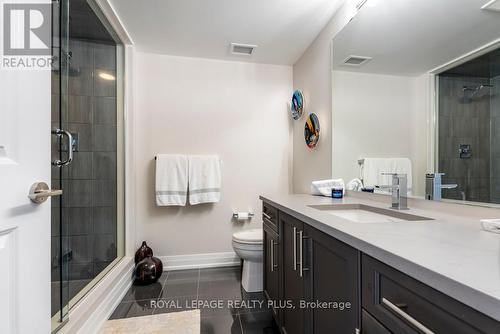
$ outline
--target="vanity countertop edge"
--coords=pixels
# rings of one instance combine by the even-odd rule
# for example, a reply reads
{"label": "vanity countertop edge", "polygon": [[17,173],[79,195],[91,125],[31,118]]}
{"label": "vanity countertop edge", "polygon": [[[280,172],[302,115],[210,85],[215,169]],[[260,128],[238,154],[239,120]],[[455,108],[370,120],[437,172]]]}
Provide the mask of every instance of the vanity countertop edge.
{"label": "vanity countertop edge", "polygon": [[[309,205],[338,204],[363,204],[387,209],[390,199],[387,195],[386,202],[372,200],[366,194],[345,197],[341,200],[318,196],[296,194],[298,195],[260,195],[261,200],[323,232],[435,289],[500,322],[500,235],[480,230],[479,219],[431,210],[410,207],[405,213],[426,216],[434,220],[424,222],[380,223],[366,224],[349,221],[309,207]],[[464,209],[457,204],[447,203],[449,209],[456,205],[458,210]],[[495,210],[500,214],[498,209],[484,209],[484,214],[491,213]],[[440,203],[432,203],[431,206],[438,207]]]}

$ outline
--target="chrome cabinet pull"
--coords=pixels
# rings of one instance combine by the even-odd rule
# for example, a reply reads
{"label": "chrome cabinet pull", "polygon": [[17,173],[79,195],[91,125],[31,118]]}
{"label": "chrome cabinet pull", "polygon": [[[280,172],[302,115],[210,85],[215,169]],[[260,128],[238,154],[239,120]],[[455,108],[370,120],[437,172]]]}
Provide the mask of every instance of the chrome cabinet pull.
{"label": "chrome cabinet pull", "polygon": [[62,190],[50,190],[48,186],[45,182],[35,182],[31,187],[29,191],[28,198],[33,202],[37,204],[40,204],[45,202],[49,197],[62,195]]}
{"label": "chrome cabinet pull", "polygon": [[303,231],[299,231],[299,276],[302,277],[303,277]]}
{"label": "chrome cabinet pull", "polygon": [[269,220],[272,220],[272,217],[266,213],[264,212],[262,212],[262,214],[264,217],[265,218]]}
{"label": "chrome cabinet pull", "polygon": [[274,268],[278,268],[278,263],[275,263],[274,258],[274,247],[279,245],[279,243],[274,241],[275,240],[272,240],[273,248],[273,262]]}
{"label": "chrome cabinet pull", "polygon": [[401,317],[412,325],[420,331],[425,334],[435,334],[435,333],[422,324],[405,312],[403,311],[391,302],[388,300],[384,298],[382,298],[382,304],[386,306],[395,313]]}
{"label": "chrome cabinet pull", "polygon": [[54,129],[56,130],[52,130],[52,134],[54,134],[58,137],[66,136],[68,140],[68,156],[66,160],[62,161],[58,159],[52,161],[52,165],[57,166],[55,167],[60,167],[68,165],[72,162],[73,158],[73,138],[70,132],[60,129]]}
{"label": "chrome cabinet pull", "polygon": [[297,228],[295,227],[293,227],[293,270],[296,271],[297,269]]}
{"label": "chrome cabinet pull", "polygon": [[272,239],[270,239],[270,255],[271,259],[270,264],[270,271],[273,272],[275,267],[274,266],[274,244]]}

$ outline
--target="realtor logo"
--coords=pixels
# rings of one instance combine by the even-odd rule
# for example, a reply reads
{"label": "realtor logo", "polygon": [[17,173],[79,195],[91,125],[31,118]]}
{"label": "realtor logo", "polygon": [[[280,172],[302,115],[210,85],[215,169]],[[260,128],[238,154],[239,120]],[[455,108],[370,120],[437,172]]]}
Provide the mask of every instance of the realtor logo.
{"label": "realtor logo", "polygon": [[51,3],[7,3],[3,5],[3,32],[3,56],[44,56],[51,55]]}

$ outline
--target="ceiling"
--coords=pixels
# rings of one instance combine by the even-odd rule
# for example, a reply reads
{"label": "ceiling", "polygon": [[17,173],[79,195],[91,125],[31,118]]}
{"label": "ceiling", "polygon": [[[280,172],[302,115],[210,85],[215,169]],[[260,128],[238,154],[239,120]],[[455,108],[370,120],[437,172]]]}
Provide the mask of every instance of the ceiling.
{"label": "ceiling", "polygon": [[[368,0],[355,17],[333,40],[333,65],[335,70],[341,70],[394,75],[419,75],[430,71],[500,38],[500,12],[482,10],[481,8],[489,0]],[[373,57],[373,59],[358,68],[340,65],[350,55]]]}
{"label": "ceiling", "polygon": [[70,12],[69,19],[69,26],[70,38],[75,39],[82,39],[98,41],[108,43],[115,43],[112,37],[108,32],[97,16],[88,4],[86,0],[71,0],[69,8]]}
{"label": "ceiling", "polygon": [[[291,65],[301,56],[335,12],[345,0],[173,0],[151,0],[147,1],[127,0],[111,0],[112,4],[134,42],[138,50],[163,54],[276,64]],[[234,55],[230,53],[230,43],[240,43],[259,46],[251,56]]]}

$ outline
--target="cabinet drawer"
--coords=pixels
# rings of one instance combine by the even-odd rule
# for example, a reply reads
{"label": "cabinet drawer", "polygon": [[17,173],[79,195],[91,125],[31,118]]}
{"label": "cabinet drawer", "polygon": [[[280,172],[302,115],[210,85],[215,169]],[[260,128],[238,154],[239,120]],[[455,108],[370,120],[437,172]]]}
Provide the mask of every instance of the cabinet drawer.
{"label": "cabinet drawer", "polygon": [[435,333],[453,334],[488,333],[500,333],[500,323],[482,314],[412,278],[364,254],[362,260],[362,306],[381,323],[391,331],[395,333],[424,333],[428,334]]}
{"label": "cabinet drawer", "polygon": [[270,226],[271,227],[277,232],[279,232],[278,225],[279,227],[278,220],[278,210],[274,207],[270,205],[267,203],[263,202],[262,215],[263,222]]}
{"label": "cabinet drawer", "polygon": [[362,334],[393,334],[381,324],[367,312],[363,309],[362,312]]}

